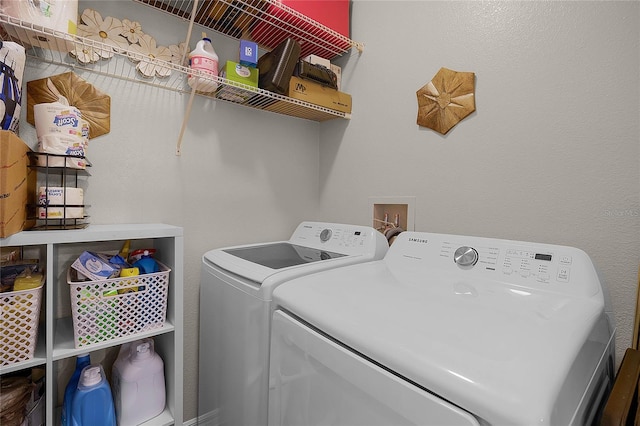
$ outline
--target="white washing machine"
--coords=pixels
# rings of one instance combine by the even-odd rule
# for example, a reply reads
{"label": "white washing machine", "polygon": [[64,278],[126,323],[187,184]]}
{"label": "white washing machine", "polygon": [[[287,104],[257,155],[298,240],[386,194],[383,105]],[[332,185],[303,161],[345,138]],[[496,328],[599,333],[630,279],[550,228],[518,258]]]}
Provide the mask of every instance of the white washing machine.
{"label": "white washing machine", "polygon": [[472,237],[411,232],[400,233],[383,260],[327,271],[290,281],[275,290],[270,365],[269,425],[369,425],[590,425],[597,419],[614,380],[614,324],[604,289],[588,256],[581,250],[570,247]]}
{"label": "white washing machine", "polygon": [[279,285],[292,279],[320,271],[383,258],[389,246],[383,235],[370,227],[331,223],[303,222],[297,228],[289,240],[209,250],[203,257],[200,297],[199,394],[198,414],[199,424],[234,426],[263,426],[267,424],[268,390],[269,338],[272,292]]}

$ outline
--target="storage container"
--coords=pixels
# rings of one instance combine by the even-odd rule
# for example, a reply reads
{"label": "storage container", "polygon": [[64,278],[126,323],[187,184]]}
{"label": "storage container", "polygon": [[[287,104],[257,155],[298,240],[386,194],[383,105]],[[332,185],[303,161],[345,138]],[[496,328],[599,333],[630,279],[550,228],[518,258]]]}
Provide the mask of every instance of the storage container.
{"label": "storage container", "polygon": [[170,268],[159,262],[160,272],[135,276],[115,278],[98,281],[78,281],[74,276],[75,270],[69,268],[67,278],[70,289],[70,296],[74,333],[74,346],[78,348],[113,339],[164,327],[166,316]]}
{"label": "storage container", "polygon": [[284,95],[288,93],[290,81],[296,64],[300,55],[300,46],[298,42],[291,38],[287,38],[273,50],[260,57],[258,61],[259,78],[258,85],[260,88]]}
{"label": "storage container", "polygon": [[0,293],[0,365],[8,365],[18,362],[33,359],[38,333],[38,324],[40,312],[43,285],[36,288],[27,290]]}
{"label": "storage container", "polygon": [[91,364],[90,359],[90,353],[80,354],[76,359],[76,367],[70,379],[67,384],[64,395],[61,418],[61,426],[71,426],[72,406],[73,398],[77,390],[81,374],[83,369]]}
{"label": "storage container", "polygon": [[71,417],[71,426],[116,426],[116,421],[114,403],[110,387],[101,364],[95,364],[84,367],[80,375],[80,378],[77,389],[73,397]]}
{"label": "storage container", "polygon": [[[349,0],[281,0],[274,2],[270,2],[264,17],[251,28],[251,36],[254,41],[263,46],[273,48],[290,36],[296,39],[301,45],[301,56],[304,57],[312,53],[327,59],[331,59],[349,49],[351,45],[348,39],[350,30],[349,25]],[[320,25],[310,22],[309,18],[315,21]]]}
{"label": "storage container", "polygon": [[148,338],[122,345],[112,369],[112,383],[117,422],[119,426],[134,426],[147,421],[159,415],[164,411],[166,399],[166,390],[164,372],[164,363],[160,356],[155,352],[153,339]]}

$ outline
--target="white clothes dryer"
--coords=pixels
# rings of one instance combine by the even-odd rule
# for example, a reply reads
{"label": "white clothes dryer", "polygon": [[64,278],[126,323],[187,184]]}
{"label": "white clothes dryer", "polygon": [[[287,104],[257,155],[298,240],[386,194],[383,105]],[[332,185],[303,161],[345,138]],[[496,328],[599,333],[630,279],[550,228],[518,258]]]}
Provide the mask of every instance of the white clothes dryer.
{"label": "white clothes dryer", "polygon": [[268,390],[269,338],[272,292],[278,286],[292,279],[320,271],[383,258],[389,246],[384,236],[371,227],[321,222],[303,222],[297,228],[289,240],[238,246],[211,250],[203,255],[200,294],[199,383],[198,424],[234,426],[263,426],[267,424]]}
{"label": "white clothes dryer", "polygon": [[395,241],[383,260],[318,273],[287,282],[274,291],[270,371],[269,426],[282,425],[386,425],[587,425],[595,423],[614,381],[614,322],[601,284],[589,256],[578,248],[484,238],[404,231]]}

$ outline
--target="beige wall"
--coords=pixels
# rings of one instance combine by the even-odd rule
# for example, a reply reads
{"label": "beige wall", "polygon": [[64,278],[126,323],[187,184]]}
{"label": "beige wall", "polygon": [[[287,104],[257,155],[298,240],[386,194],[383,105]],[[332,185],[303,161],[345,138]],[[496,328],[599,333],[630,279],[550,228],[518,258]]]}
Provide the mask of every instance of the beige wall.
{"label": "beige wall", "polygon": [[[618,326],[618,354],[630,344],[640,247],[640,96],[639,91],[640,13],[639,2],[413,2],[356,0],[353,4],[351,37],[366,44],[364,53],[343,58],[345,90],[354,95],[353,120],[319,124],[197,98],[186,132],[181,157],[173,155],[188,96],[75,71],[112,97],[111,133],[91,141],[88,154],[94,165],[86,194],[91,223],[164,222],[185,227],[185,420],[196,417],[199,267],[202,253],[214,247],[287,238],[299,221],[307,219],[370,224],[369,196],[415,196],[416,230],[508,238],[578,246],[590,254],[610,288]],[[444,136],[416,126],[416,91],[442,67],[477,73],[476,112]],[[173,44],[185,39],[186,23],[130,1],[83,1],[80,8],[92,7],[107,15],[136,20],[162,44]],[[236,42],[211,34],[220,58],[234,59]],[[38,63],[27,70],[25,81],[67,71]],[[20,136],[35,143],[34,128],[23,122]]]}
{"label": "beige wall", "polygon": [[[189,96],[84,72],[78,67],[77,74],[111,96],[111,132],[90,142],[88,157],[93,164],[85,193],[90,224],[115,223],[162,222],[184,227],[185,242],[184,315],[184,419],[191,419],[197,416],[197,398],[199,289],[201,257],[207,250],[230,245],[287,238],[301,220],[317,219],[318,191],[319,124],[200,98],[195,100],[182,145],[182,156],[175,155],[177,141]],[[163,45],[179,43],[186,37],[187,23],[131,1],[81,1],[80,10],[91,7],[108,16],[140,21],[144,31],[152,35]],[[28,81],[69,71],[66,69],[30,61],[23,80]],[[237,43],[208,31],[221,58],[237,59]],[[20,136],[34,148],[36,144],[35,129],[23,117]],[[199,38],[202,28],[195,28],[193,41]]]}
{"label": "beige wall", "polygon": [[[322,217],[331,220],[368,222],[371,217],[368,196],[415,196],[415,230],[484,236],[576,246],[588,252],[610,291],[617,327],[617,359],[631,343],[640,251],[640,2],[508,2],[354,1],[352,13],[352,38],[366,43],[363,55],[352,54],[345,62],[348,88],[354,98],[353,117],[349,123],[332,123],[321,128],[320,177]],[[416,125],[417,105],[415,93],[443,67],[476,73],[476,112],[444,136]]]}

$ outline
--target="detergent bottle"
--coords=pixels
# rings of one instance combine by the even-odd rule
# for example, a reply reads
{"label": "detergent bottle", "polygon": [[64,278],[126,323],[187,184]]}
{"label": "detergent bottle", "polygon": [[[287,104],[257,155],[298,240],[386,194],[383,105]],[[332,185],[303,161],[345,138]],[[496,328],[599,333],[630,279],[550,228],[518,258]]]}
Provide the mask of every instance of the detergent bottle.
{"label": "detergent bottle", "polygon": [[98,364],[85,366],[81,373],[77,389],[73,397],[71,409],[71,426],[116,426],[116,419],[113,399],[110,387],[105,375],[102,365]]}
{"label": "detergent bottle", "polygon": [[146,274],[159,272],[160,270],[158,263],[155,260],[146,249],[140,259],[134,262],[132,266],[138,269],[140,274]]}
{"label": "detergent bottle", "polygon": [[[195,49],[189,55],[189,65],[192,70],[198,70],[203,71],[214,77],[218,77],[218,63],[219,59],[213,47],[210,39],[203,34],[203,38],[197,42]],[[201,92],[214,92],[219,85],[215,79],[211,80],[189,74],[188,81],[189,86]]]}
{"label": "detergent bottle", "polygon": [[163,361],[154,349],[154,343],[151,337],[122,345],[118,356],[112,368],[113,390],[118,425],[122,426],[135,425],[145,422],[161,414],[164,410],[166,398],[166,393]]}
{"label": "detergent bottle", "polygon": [[43,273],[39,272],[35,272],[30,269],[32,268],[26,268],[22,273],[17,276],[14,282],[13,291],[31,290],[40,287],[44,281]]}
{"label": "detergent bottle", "polygon": [[81,373],[84,367],[90,365],[90,356],[88,353],[79,355],[76,360],[76,367],[65,389],[61,418],[61,422],[62,426],[67,426],[71,425],[72,401],[78,385]]}

